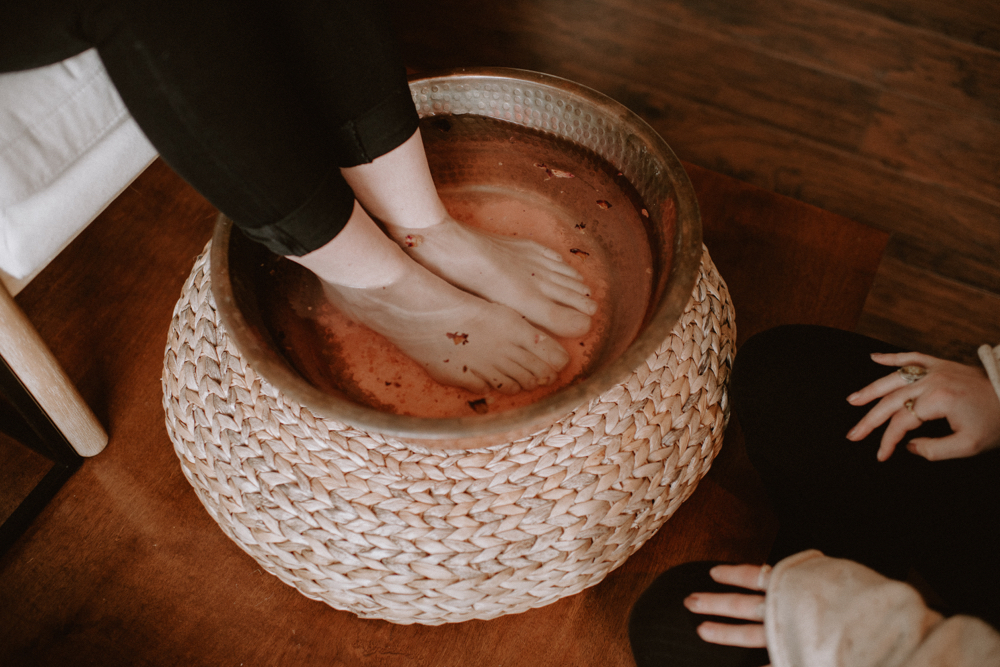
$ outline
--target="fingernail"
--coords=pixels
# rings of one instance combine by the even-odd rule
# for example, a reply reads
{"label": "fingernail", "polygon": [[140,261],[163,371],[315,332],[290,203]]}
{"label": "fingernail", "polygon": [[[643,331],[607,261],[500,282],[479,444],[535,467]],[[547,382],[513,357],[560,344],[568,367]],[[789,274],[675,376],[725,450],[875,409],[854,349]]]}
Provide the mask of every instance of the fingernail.
{"label": "fingernail", "polygon": [[849,402],[853,402],[855,400],[859,397],[859,393],[855,392],[848,396],[846,400]]}
{"label": "fingernail", "polygon": [[846,438],[853,441],[857,439],[857,430],[858,429],[854,428],[847,433]]}
{"label": "fingernail", "polygon": [[692,593],[684,599],[684,606],[691,610],[696,609],[700,601],[697,593]]}

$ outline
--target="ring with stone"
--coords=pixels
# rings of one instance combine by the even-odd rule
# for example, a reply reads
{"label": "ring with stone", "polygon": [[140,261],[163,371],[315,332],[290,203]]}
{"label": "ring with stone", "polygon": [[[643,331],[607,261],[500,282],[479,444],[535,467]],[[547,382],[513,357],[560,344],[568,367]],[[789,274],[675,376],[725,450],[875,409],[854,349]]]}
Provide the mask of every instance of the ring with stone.
{"label": "ring with stone", "polygon": [[907,365],[899,368],[898,372],[903,379],[907,384],[911,384],[922,378],[928,372],[926,368],[918,365]]}

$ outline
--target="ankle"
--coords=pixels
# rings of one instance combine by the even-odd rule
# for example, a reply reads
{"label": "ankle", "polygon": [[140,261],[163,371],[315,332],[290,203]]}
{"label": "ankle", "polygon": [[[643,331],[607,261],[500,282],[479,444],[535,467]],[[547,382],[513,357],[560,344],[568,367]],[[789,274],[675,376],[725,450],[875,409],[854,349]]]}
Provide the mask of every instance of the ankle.
{"label": "ankle", "polygon": [[427,224],[422,224],[412,221],[408,221],[408,225],[404,225],[388,223],[383,223],[390,235],[399,240],[408,235],[429,233],[446,228],[450,226],[458,224],[449,214],[445,213],[441,215],[428,216],[422,219]]}

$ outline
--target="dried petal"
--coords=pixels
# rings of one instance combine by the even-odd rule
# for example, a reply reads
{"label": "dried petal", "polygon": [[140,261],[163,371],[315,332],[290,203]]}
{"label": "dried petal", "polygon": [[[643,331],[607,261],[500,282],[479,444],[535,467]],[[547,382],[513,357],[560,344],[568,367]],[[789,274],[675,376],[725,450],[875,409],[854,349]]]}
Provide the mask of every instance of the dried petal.
{"label": "dried petal", "polygon": [[534,166],[544,169],[546,173],[549,177],[562,178],[574,178],[575,176],[571,173],[566,171],[550,168],[546,164],[538,162]]}
{"label": "dried petal", "polygon": [[612,207],[611,203],[605,200],[597,200],[597,204],[600,208],[605,209],[609,209]]}
{"label": "dried petal", "polygon": [[468,334],[464,333],[446,333],[447,337],[452,340],[455,345],[463,345],[468,343]]}

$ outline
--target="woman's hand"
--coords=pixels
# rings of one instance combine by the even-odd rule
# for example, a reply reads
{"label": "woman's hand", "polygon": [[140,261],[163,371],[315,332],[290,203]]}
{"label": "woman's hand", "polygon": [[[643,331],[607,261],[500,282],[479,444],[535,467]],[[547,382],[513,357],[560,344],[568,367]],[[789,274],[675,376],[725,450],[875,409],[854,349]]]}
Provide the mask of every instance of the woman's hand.
{"label": "woman's hand", "polygon": [[875,362],[887,366],[918,366],[926,369],[926,374],[910,382],[897,370],[846,398],[851,405],[859,406],[881,399],[847,435],[848,440],[860,441],[888,420],[877,454],[878,461],[887,460],[905,435],[926,421],[946,418],[954,434],[940,438],[916,438],[907,443],[908,450],[929,460],[969,457],[1000,445],[1000,402],[984,370],[913,352],[907,353],[870,355]]}
{"label": "woman's hand", "polygon": [[[711,643],[752,648],[766,648],[766,638],[764,628],[764,596],[757,594],[723,593],[698,593],[690,594],[684,601],[685,608],[694,613],[719,616],[756,622],[737,625],[708,621],[701,623],[697,629],[698,635],[704,640]],[[719,583],[740,587],[753,591],[765,591],[770,578],[771,568],[767,566],[741,565],[719,565],[710,570],[711,578]]]}

